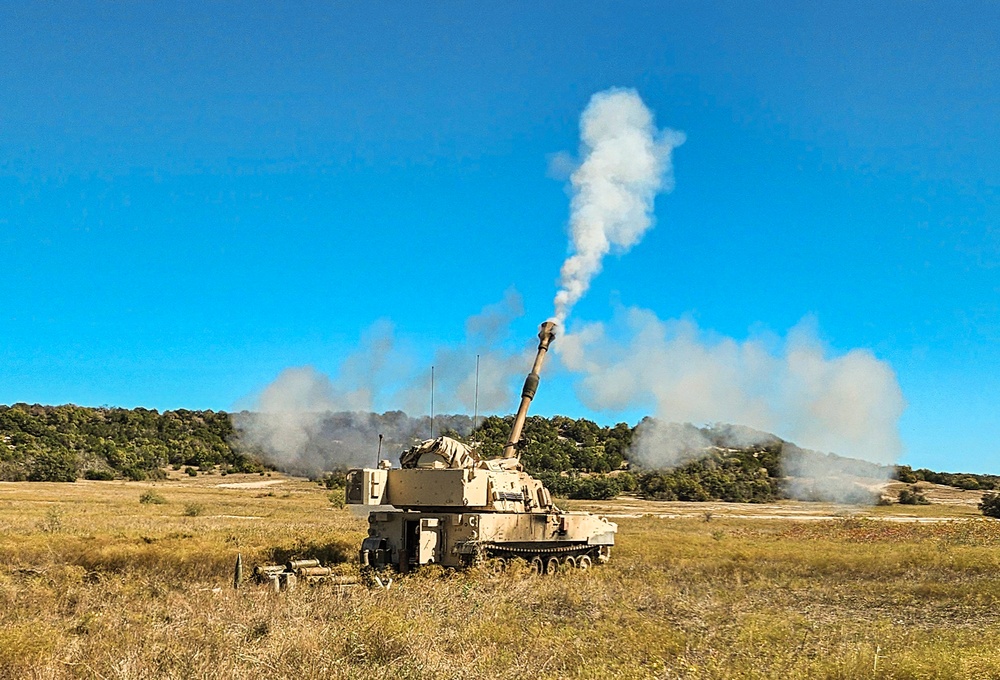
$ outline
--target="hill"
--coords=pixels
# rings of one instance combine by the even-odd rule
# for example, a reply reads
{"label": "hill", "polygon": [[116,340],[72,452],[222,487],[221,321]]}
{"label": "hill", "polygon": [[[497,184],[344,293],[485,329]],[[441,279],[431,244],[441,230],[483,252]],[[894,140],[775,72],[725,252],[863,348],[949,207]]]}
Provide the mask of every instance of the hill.
{"label": "hill", "polygon": [[234,430],[229,415],[224,412],[178,410],[161,413],[149,409],[91,408],[72,405],[50,406],[16,404],[12,406],[0,406],[0,481],[73,481],[81,477],[92,479],[125,478],[139,480],[161,476],[163,467],[170,465],[201,468],[219,465],[239,471],[254,471],[263,469],[259,461],[232,448]]}
{"label": "hill", "polygon": [[[0,481],[72,481],[79,478],[136,480],[161,477],[166,466],[206,469],[218,466],[229,472],[256,472],[274,466],[311,477],[353,465],[373,463],[379,433],[384,434],[383,457],[395,458],[400,451],[432,432],[428,417],[413,418],[401,412],[315,414],[295,445],[297,456],[293,462],[277,460],[260,441],[245,435],[260,423],[260,414],[214,411],[130,409],[16,404],[0,407]],[[791,497],[810,500],[875,501],[875,496],[855,481],[898,479],[909,484],[923,481],[966,489],[1000,489],[999,476],[948,473],[884,466],[804,449],[771,434],[736,425],[660,424],[673,440],[687,443],[671,468],[655,469],[634,458],[634,440],[655,421],[645,419],[634,427],[624,423],[604,427],[586,419],[531,416],[525,424],[521,454],[526,469],[544,481],[557,496],[584,499],[606,499],[627,492],[658,500],[764,502]],[[476,443],[486,457],[500,454],[513,417],[485,416],[474,433],[472,419],[465,415],[436,416],[433,431]]]}

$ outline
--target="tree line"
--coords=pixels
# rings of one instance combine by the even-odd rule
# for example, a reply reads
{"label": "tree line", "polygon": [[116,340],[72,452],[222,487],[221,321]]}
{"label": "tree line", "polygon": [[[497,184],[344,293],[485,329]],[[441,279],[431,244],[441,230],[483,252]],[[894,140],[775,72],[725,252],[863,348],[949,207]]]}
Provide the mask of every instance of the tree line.
{"label": "tree line", "polygon": [[234,432],[229,416],[226,412],[178,410],[160,413],[153,409],[93,408],[72,405],[54,406],[16,404],[0,407],[0,481],[49,481],[70,482],[80,478],[139,480],[164,477],[165,466],[186,466],[204,469],[220,465],[232,471],[248,472],[263,470],[261,463],[253,457],[234,449],[232,443]]}
{"label": "tree line", "polygon": [[[806,450],[772,436],[750,446],[737,440],[730,426],[683,427],[697,433],[705,445],[688,453],[680,464],[668,469],[645,469],[631,458],[637,427],[624,423],[604,427],[584,418],[530,416],[526,421],[519,452],[526,470],[544,482],[556,496],[585,499],[606,499],[630,492],[655,500],[765,502],[790,497],[790,480],[826,468],[857,476],[888,477],[886,468],[865,462]],[[269,467],[262,451],[241,441],[231,414],[221,411],[133,409],[15,404],[0,407],[0,481],[72,481],[79,479],[162,479],[165,468],[212,469],[234,472],[259,472]],[[508,437],[513,416],[487,416],[476,424],[466,415],[445,415],[435,418],[435,431],[474,444],[485,458],[499,455]],[[384,457],[391,458],[432,430],[428,418],[411,418],[398,410],[380,414],[365,414],[365,439],[377,440],[376,432],[387,432]],[[923,481],[969,489],[1000,489],[1000,476],[944,473],[898,465],[891,476],[910,484]],[[309,442],[315,447],[344,445],[346,428],[358,421],[358,414],[328,414],[329,427],[319,428],[317,436],[331,442]]]}
{"label": "tree line", "polygon": [[987,474],[935,472],[924,468],[914,470],[908,465],[896,466],[895,478],[905,483],[914,484],[921,481],[954,487],[965,490],[991,490],[1000,488],[1000,475]]}

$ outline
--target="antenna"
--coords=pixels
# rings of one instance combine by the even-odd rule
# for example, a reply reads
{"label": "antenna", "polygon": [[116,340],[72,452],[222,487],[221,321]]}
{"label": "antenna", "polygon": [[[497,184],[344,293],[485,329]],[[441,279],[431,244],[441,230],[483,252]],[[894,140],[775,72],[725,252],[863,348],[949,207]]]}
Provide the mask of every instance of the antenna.
{"label": "antenna", "polygon": [[432,364],[431,371],[431,383],[430,406],[430,438],[434,439],[434,367]]}
{"label": "antenna", "polygon": [[475,434],[478,424],[478,399],[479,383],[480,361],[480,355],[477,353],[476,362],[476,370],[475,393],[475,410],[473,432]]}
{"label": "antenna", "polygon": [[383,434],[379,433],[378,438],[379,440],[377,453],[376,468],[378,468],[380,464],[381,458],[381,451],[383,440]]}

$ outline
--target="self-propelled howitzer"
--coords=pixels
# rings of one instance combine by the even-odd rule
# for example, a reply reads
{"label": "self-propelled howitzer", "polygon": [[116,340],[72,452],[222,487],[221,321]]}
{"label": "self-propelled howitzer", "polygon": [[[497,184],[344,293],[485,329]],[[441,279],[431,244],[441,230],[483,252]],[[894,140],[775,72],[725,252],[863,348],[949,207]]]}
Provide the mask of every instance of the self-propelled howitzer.
{"label": "self-propelled howitzer", "polygon": [[587,512],[565,512],[554,505],[548,488],[525,472],[519,460],[518,447],[528,408],[538,388],[539,373],[549,346],[555,336],[555,324],[547,321],[541,325],[537,355],[522,389],[521,400],[502,456],[484,461],[474,448],[446,436],[426,440],[402,453],[399,468],[391,468],[386,460],[378,468],[349,470],[347,478],[347,504],[373,506],[369,515],[369,536],[361,543],[360,560],[363,565],[379,568],[390,566],[404,572],[417,566],[434,563],[449,567],[464,567],[492,557],[500,567],[515,557],[524,559],[537,571],[551,572],[568,567],[586,568],[609,559],[618,525]]}

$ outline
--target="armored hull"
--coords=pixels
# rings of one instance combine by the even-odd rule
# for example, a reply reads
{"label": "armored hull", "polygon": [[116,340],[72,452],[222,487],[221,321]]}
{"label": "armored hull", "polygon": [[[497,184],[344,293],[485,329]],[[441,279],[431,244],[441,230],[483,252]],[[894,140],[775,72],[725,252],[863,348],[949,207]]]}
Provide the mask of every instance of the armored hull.
{"label": "armored hull", "polygon": [[565,512],[554,505],[549,490],[524,471],[516,451],[528,406],[536,391],[542,359],[555,334],[553,324],[542,324],[538,354],[524,386],[520,405],[503,456],[488,460],[481,459],[474,448],[445,436],[425,441],[401,454],[399,469],[383,463],[380,467],[350,470],[347,477],[347,504],[369,506],[369,536],[363,541],[360,552],[361,564],[377,568],[390,567],[403,571],[431,563],[460,568],[491,558],[500,566],[510,559],[523,558],[536,570],[550,572],[566,567],[586,568],[609,559],[618,525],[587,512]]}
{"label": "armored hull", "polygon": [[553,559],[559,565],[584,566],[608,560],[616,526],[587,513],[461,513],[394,510],[375,512],[369,516],[371,536],[362,543],[361,563],[376,567],[391,566],[403,572],[421,565],[437,563],[447,567],[467,567],[483,559],[509,560],[519,558],[551,570]]}
{"label": "armored hull", "polygon": [[[408,470],[352,470],[348,480],[348,496],[354,504],[368,491],[367,504],[375,506],[369,516],[369,536],[362,544],[360,558],[362,564],[379,568],[389,566],[404,572],[419,565],[438,564],[448,567],[464,567],[486,558],[504,560],[522,557],[537,568],[550,570],[564,564],[583,567],[608,560],[617,528],[615,524],[589,513],[561,511],[552,504],[548,491],[536,480],[522,472],[468,468],[459,470],[413,470],[419,474],[406,474]],[[408,492],[416,483],[413,477],[423,477],[427,484],[419,493],[420,499],[431,502],[405,508],[394,507],[397,503],[413,501]],[[432,447],[453,441],[443,438],[423,443],[422,447]],[[508,487],[521,482],[525,483],[518,492]],[[396,494],[392,491],[397,486],[407,490]],[[390,499],[394,500],[391,507],[384,503]],[[398,480],[393,473],[402,473]],[[532,502],[532,496],[541,500]]]}

